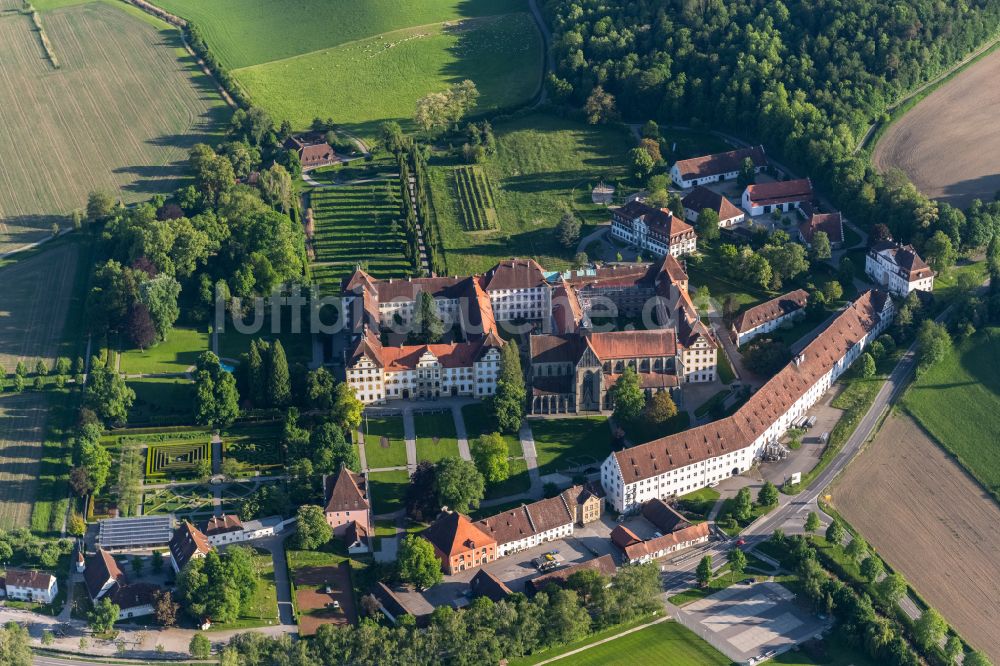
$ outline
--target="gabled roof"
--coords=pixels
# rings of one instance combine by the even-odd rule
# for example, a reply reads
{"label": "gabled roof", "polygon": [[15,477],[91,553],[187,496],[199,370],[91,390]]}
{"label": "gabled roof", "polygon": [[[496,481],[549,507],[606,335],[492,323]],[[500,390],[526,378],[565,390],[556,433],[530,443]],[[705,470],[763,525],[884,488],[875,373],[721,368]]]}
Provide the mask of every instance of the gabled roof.
{"label": "gabled roof", "polygon": [[527,581],[526,586],[531,591],[536,593],[545,589],[548,585],[553,584],[561,587],[575,573],[588,570],[595,570],[609,578],[615,574],[617,570],[613,557],[608,554],[587,561],[561,568],[534,578]]}
{"label": "gabled roof", "polygon": [[677,161],[675,164],[683,180],[690,180],[719,174],[730,173],[741,170],[744,159],[748,157],[754,162],[755,167],[764,167],[768,164],[763,147],[758,145],[754,147],[740,149]]}
{"label": "gabled roof", "polygon": [[135,583],[116,583],[109,591],[107,596],[121,611],[148,606],[152,606],[155,602],[155,594],[162,590],[158,585],[142,582]]}
{"label": "gabled roof", "polygon": [[711,531],[707,522],[689,526],[660,537],[628,545],[623,548],[626,557],[630,562],[645,556],[653,555],[661,551],[680,544],[707,537]]}
{"label": "gabled roof", "polygon": [[427,528],[420,534],[433,544],[439,552],[448,557],[464,552],[496,544],[496,540],[486,534],[474,524],[465,516],[457,512],[445,511]]}
{"label": "gabled roof", "polygon": [[543,533],[561,526],[574,522],[575,518],[574,512],[575,508],[571,509],[564,497],[560,494],[555,497],[541,500],[477,521],[474,526],[495,540],[498,545],[514,542],[536,534]]}
{"label": "gabled roof", "polygon": [[809,295],[804,289],[798,289],[775,298],[741,312],[734,321],[733,326],[739,335],[754,329],[766,323],[780,318],[802,309],[808,304]]}
{"label": "gabled roof", "polygon": [[369,537],[369,533],[367,527],[357,521],[351,521],[344,532],[344,541],[349,547],[358,544],[365,545],[366,541]]}
{"label": "gabled roof", "polygon": [[189,522],[185,521],[177,529],[169,544],[169,549],[172,557],[176,563],[178,569],[183,569],[189,561],[199,555],[204,556],[213,549],[206,537],[199,529]]}
{"label": "gabled roof", "polygon": [[705,209],[709,209],[717,213],[720,220],[727,220],[744,215],[743,211],[736,206],[725,196],[703,186],[697,186],[682,199],[682,205],[687,209],[699,213]]}
{"label": "gabled roof", "polygon": [[90,596],[93,601],[110,579],[120,583],[124,583],[126,579],[124,574],[112,556],[102,548],[98,548],[96,554],[87,557],[85,562],[84,579]]}
{"label": "gabled roof", "polygon": [[555,497],[541,500],[524,506],[536,531],[542,533],[573,522],[575,517],[560,494]]}
{"label": "gabled roof", "polygon": [[511,595],[513,593],[507,585],[491,574],[484,569],[480,569],[471,580],[469,585],[473,593],[476,597],[484,596],[495,602],[499,602]]}
{"label": "gabled roof", "polygon": [[869,251],[873,254],[879,254],[887,258],[903,272],[907,275],[909,281],[934,275],[930,268],[916,252],[912,245],[897,244],[891,241],[882,241],[872,246]]}
{"label": "gabled roof", "polygon": [[749,445],[783,414],[844,356],[851,347],[878,324],[888,297],[886,292],[871,290],[862,295],[835,318],[795,359],[764,385],[732,416],[613,453],[626,484],[656,476],[668,471],[741,449]]}
{"label": "gabled roof", "polygon": [[483,289],[487,292],[502,290],[509,290],[526,289],[547,285],[541,266],[535,261],[531,259],[521,259],[513,258],[499,263],[483,276],[481,282]]}
{"label": "gabled roof", "polygon": [[615,545],[623,549],[632,544],[639,543],[643,540],[625,525],[617,525],[610,534],[610,538]]}
{"label": "gabled roof", "polygon": [[326,491],[327,499],[325,511],[328,513],[335,512],[358,511],[371,509],[366,492],[367,488],[365,478],[351,471],[345,466],[341,466],[336,476],[326,478]]}
{"label": "gabled roof", "polygon": [[669,210],[656,208],[638,201],[632,201],[613,211],[613,215],[629,220],[640,220],[644,223],[654,232],[672,239],[677,236],[693,232],[693,227],[673,214]]}
{"label": "gabled roof", "polygon": [[747,190],[751,204],[755,206],[762,206],[804,201],[811,201],[813,194],[810,178],[748,185]]}
{"label": "gabled roof", "polygon": [[206,523],[202,533],[209,536],[234,532],[243,531],[243,524],[238,515],[232,514],[225,514],[221,516],[212,516]]}
{"label": "gabled roof", "polygon": [[690,525],[689,521],[660,499],[653,499],[643,503],[641,510],[642,515],[659,530],[661,534],[668,534]]}
{"label": "gabled roof", "polygon": [[52,583],[55,579],[53,575],[46,572],[10,568],[6,570],[5,583],[8,586],[19,587],[38,590],[48,590]]}
{"label": "gabled roof", "polygon": [[567,334],[555,335],[543,334],[529,336],[529,351],[532,363],[557,363],[562,362],[577,363],[588,346],[601,361],[660,356],[672,356],[676,355],[677,343],[675,333],[670,329],[658,329],[646,331],[614,331],[589,333],[585,335]]}
{"label": "gabled roof", "polygon": [[385,303],[391,301],[415,301],[421,292],[426,292],[437,298],[458,298],[468,294],[472,277],[426,277],[424,278],[414,278],[379,280],[375,282],[379,303]]}
{"label": "gabled roof", "polygon": [[815,233],[819,231],[826,233],[831,243],[844,243],[844,237],[842,217],[840,212],[833,213],[815,213],[810,218],[799,226],[799,231],[806,243],[811,243]]}
{"label": "gabled roof", "polygon": [[379,338],[371,329],[366,328],[351,352],[350,358],[351,365],[355,364],[362,358],[367,358],[378,367],[384,367],[383,356],[383,347]]}

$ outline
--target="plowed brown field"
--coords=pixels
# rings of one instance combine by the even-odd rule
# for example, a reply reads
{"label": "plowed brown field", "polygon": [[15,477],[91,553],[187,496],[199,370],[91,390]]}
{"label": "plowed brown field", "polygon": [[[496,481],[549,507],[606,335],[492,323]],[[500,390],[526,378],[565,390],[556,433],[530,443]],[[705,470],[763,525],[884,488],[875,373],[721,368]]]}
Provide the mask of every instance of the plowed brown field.
{"label": "plowed brown field", "polygon": [[1000,508],[911,418],[903,416],[890,416],[872,444],[847,469],[833,488],[833,505],[869,541],[888,562],[974,646],[985,651],[995,662],[1000,660],[1000,595]]}
{"label": "plowed brown field", "polygon": [[965,208],[974,198],[990,201],[1000,188],[1000,125],[996,118],[996,110],[1000,105],[1000,50],[982,59],[930,94],[889,127],[873,150],[873,163],[882,172],[894,167],[902,169],[925,195]]}

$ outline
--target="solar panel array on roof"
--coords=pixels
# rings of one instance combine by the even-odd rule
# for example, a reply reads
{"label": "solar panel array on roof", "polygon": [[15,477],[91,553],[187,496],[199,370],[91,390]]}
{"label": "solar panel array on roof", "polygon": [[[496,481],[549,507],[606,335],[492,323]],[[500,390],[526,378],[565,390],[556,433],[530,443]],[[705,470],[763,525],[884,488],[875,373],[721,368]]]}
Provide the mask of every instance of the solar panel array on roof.
{"label": "solar panel array on roof", "polygon": [[168,544],[172,536],[175,520],[172,514],[127,518],[119,518],[107,519],[99,521],[98,545],[106,549],[123,548],[137,548]]}

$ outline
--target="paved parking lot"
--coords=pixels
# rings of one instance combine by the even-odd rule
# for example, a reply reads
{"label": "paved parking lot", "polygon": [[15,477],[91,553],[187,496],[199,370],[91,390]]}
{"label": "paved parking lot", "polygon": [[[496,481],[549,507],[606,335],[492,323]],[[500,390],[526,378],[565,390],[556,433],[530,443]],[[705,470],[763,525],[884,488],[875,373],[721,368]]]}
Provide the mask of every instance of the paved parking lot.
{"label": "paved parking lot", "polygon": [[806,606],[795,599],[794,595],[778,583],[759,583],[751,586],[738,584],[683,607],[677,614],[677,619],[735,662],[746,663],[749,659],[780,653],[827,630],[831,624],[830,620],[822,620]]}

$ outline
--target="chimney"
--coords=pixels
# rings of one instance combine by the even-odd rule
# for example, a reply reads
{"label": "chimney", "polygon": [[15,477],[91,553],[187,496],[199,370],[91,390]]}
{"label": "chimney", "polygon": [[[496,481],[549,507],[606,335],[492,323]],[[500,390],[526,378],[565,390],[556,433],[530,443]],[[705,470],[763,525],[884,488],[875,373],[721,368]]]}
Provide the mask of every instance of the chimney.
{"label": "chimney", "polygon": [[796,367],[799,367],[801,364],[805,359],[805,354],[803,353],[799,353],[801,354],[796,355],[794,359],[794,363]]}

